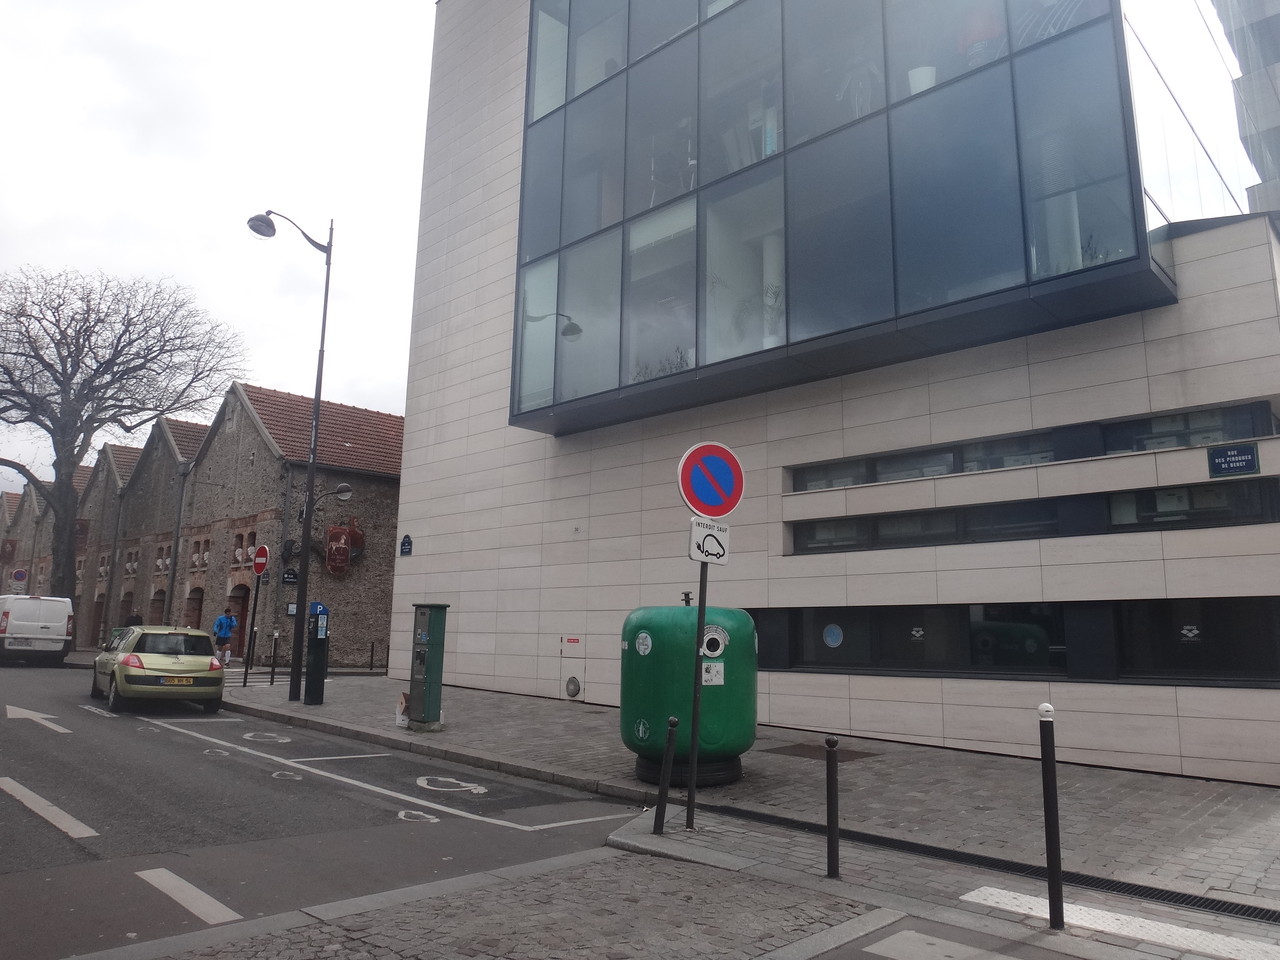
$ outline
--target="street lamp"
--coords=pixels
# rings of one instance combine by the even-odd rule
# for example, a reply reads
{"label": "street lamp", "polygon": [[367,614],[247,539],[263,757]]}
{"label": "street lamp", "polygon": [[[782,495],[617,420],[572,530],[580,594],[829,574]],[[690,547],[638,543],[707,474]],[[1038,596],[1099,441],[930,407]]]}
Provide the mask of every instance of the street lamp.
{"label": "street lamp", "polygon": [[[321,326],[310,434],[301,543],[302,561],[298,575],[294,630],[288,699],[295,702],[301,698],[303,648],[309,620],[308,599],[308,585],[311,548],[311,527],[315,503],[314,495],[324,358],[324,351],[333,243],[333,220],[330,221],[328,243],[322,244],[311,237],[295,222],[283,214],[267,210],[265,214],[251,216],[247,222],[252,233],[265,238],[273,237],[277,231],[272,216],[279,216],[294,226],[307,242],[325,255],[325,276]],[[323,703],[323,672],[312,684],[309,670],[306,704]],[[312,644],[318,646],[313,637]]]}

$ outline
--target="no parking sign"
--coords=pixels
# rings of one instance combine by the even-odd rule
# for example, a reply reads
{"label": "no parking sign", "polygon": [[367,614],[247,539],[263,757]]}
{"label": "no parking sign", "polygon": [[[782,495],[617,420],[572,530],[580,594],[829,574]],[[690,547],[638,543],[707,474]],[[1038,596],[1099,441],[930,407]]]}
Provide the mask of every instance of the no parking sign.
{"label": "no parking sign", "polygon": [[702,442],[691,447],[681,458],[678,468],[678,482],[681,495],[687,506],[697,515],[711,519],[721,519],[733,511],[742,499],[744,484],[743,469],[735,454],[727,446],[714,442]]}

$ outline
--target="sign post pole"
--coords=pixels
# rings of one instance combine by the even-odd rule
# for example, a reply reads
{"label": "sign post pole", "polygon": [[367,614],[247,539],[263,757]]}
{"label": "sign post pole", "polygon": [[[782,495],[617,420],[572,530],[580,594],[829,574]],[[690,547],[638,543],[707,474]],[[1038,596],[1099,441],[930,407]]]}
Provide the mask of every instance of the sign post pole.
{"label": "sign post pole", "polygon": [[[693,445],[681,458],[677,472],[679,489],[684,502],[695,514],[710,520],[719,520],[728,515],[740,503],[743,493],[743,470],[736,456],[724,445],[712,441]],[[703,647],[706,624],[706,599],[709,562],[726,563],[728,528],[694,519],[689,558],[699,561],[699,589],[696,627],[687,788],[686,830],[694,830],[697,784],[701,698],[703,682]]]}
{"label": "sign post pole", "polygon": [[268,567],[269,559],[269,548],[265,545],[260,545],[255,552],[253,562],[253,571],[255,575],[254,591],[246,650],[244,660],[244,669],[242,681],[242,687],[246,687],[251,664],[255,653],[256,639],[256,612],[262,576]]}

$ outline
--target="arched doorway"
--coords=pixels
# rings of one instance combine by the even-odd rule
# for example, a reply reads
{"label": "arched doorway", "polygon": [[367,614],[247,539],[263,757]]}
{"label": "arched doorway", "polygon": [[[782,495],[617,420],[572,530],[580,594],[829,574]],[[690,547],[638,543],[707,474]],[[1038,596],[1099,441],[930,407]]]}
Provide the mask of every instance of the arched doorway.
{"label": "arched doorway", "polygon": [[165,590],[161,589],[155,592],[150,601],[146,618],[147,624],[163,624],[166,595]]}
{"label": "arched doorway", "polygon": [[209,629],[203,623],[204,588],[196,587],[191,590],[185,602],[183,617],[181,625],[202,629]]}
{"label": "arched doorway", "polygon": [[237,626],[232,638],[232,656],[242,658],[245,654],[247,647],[248,626],[247,622],[250,594],[249,588],[244,585],[237,585],[230,592],[227,598],[227,603],[237,620]]}

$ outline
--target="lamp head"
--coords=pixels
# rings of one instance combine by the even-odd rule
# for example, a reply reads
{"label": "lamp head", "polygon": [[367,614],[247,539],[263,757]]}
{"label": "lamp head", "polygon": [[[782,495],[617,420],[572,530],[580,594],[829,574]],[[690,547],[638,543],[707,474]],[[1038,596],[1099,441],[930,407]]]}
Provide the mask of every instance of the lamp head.
{"label": "lamp head", "polygon": [[353,489],[348,483],[339,483],[334,492],[338,500],[344,502],[350,500],[353,494]]}
{"label": "lamp head", "polygon": [[261,237],[268,238],[273,237],[276,232],[276,227],[268,212],[267,214],[257,214],[250,217],[247,222],[249,229],[255,234]]}
{"label": "lamp head", "polygon": [[567,319],[560,332],[561,336],[568,342],[576,342],[582,335],[583,331],[582,327],[566,315]]}

